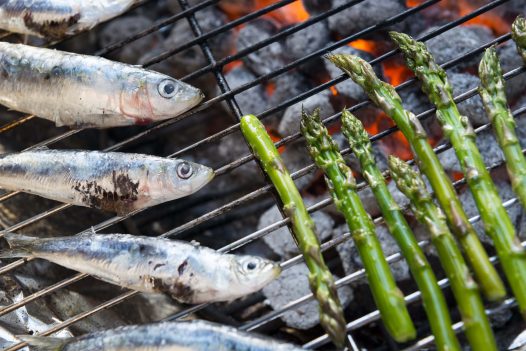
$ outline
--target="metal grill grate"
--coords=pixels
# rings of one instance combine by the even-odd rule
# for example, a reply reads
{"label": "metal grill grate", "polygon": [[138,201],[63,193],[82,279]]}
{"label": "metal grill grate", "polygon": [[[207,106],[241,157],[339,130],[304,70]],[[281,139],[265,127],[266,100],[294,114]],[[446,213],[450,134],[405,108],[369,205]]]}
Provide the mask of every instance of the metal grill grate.
{"label": "metal grill grate", "polygon": [[[225,101],[235,120],[230,126],[193,143],[167,156],[172,157],[191,154],[199,147],[215,142],[239,130],[239,120],[243,115],[253,111],[242,111],[236,100],[236,95],[279,76],[352,41],[390,25],[395,24],[436,4],[442,0],[428,0],[382,22],[366,28],[314,52],[310,53],[252,81],[231,90],[223,74],[223,68],[228,64],[316,23],[365,0],[354,0],[284,30],[262,41],[224,58],[215,58],[207,42],[211,38],[299,0],[281,0],[204,34],[194,14],[222,0],[206,0],[190,8],[186,0],[178,0],[182,11],[95,53],[97,55],[105,55],[149,34],[153,33],[180,20],[187,20],[195,36],[192,40],[178,47],[171,48],[146,62],[144,66],[149,67],[198,44],[207,60],[207,65],[181,79],[187,81],[212,73],[222,94],[206,101],[195,109],[175,119],[162,122],[141,131],[131,137],[109,147],[104,151],[114,151],[143,142],[149,137],[183,119],[192,119],[198,114]],[[236,199],[168,231],[160,236],[174,238],[191,234],[194,229],[275,191],[268,181],[265,186],[246,193]],[[79,273],[28,296],[16,303],[0,309],[0,317],[7,314],[38,299],[86,278],[88,275]],[[273,114],[346,80],[346,76],[341,75],[266,110],[257,116],[263,120]],[[128,291],[91,309],[57,324],[42,334],[49,335],[105,309],[110,308],[139,293]],[[298,307],[312,299],[312,295],[307,295],[276,310],[243,324],[238,328],[250,331],[255,330],[278,318],[286,312]],[[450,22],[419,38],[425,41],[491,10],[509,0],[495,0],[456,20]],[[289,224],[289,219],[283,219],[218,249],[223,252],[235,250]],[[46,218],[60,214],[72,205],[62,204],[6,228],[7,231],[19,231]],[[359,350],[359,345],[350,337],[353,331],[379,320],[379,314],[376,310],[348,323],[350,349]],[[509,33],[481,45],[477,48],[444,64],[445,68],[453,67],[468,58],[478,54],[491,45],[508,41],[511,37]],[[216,169],[217,176],[222,176],[253,160],[255,155],[248,154]],[[99,232],[138,214],[140,210],[123,217],[112,217],[85,230]],[[32,146],[28,149],[55,144],[85,131],[81,129],[66,132]],[[22,116],[17,120],[0,128],[0,135],[27,123],[31,123],[34,116]],[[364,270],[359,270],[336,281],[339,287],[365,278]],[[34,260],[30,258],[17,260],[0,268],[0,274],[6,274]],[[178,319],[205,308],[206,304],[188,307],[167,319],[172,320]],[[350,238],[350,234],[346,233],[322,244],[324,251],[342,243]],[[303,345],[307,348],[319,348],[330,342],[325,334]],[[487,313],[492,313],[500,309],[509,309],[515,306],[513,299],[508,299],[498,306],[492,306]],[[371,65],[377,65],[395,55],[397,51],[390,51],[370,61]],[[315,212],[331,204],[331,200],[327,198],[309,207],[309,212]],[[373,142],[398,131],[395,126],[370,137]],[[457,102],[469,99],[478,94],[475,88],[454,97]],[[426,337],[416,342],[409,350],[415,350],[432,343],[432,337]],[[297,133],[277,141],[276,146],[287,145],[301,136]],[[293,173],[293,179],[298,179],[314,169],[312,164]],[[509,79],[524,73],[526,69],[521,66],[506,73],[505,78]],[[418,303],[421,294],[416,291],[406,295],[407,303]],[[281,263],[284,269],[301,262],[301,255]],[[17,196],[20,192],[11,192],[0,195],[0,203]],[[363,101],[350,107],[349,111],[357,111],[367,106],[370,101]],[[434,117],[434,108],[418,114],[419,119]],[[332,124],[341,117],[339,113],[324,119],[325,124]],[[393,254],[387,258],[390,264],[402,259],[401,254]],[[415,84],[415,80],[411,79],[396,87],[400,90]],[[449,149],[450,145],[446,143],[436,147],[435,152],[440,153]],[[518,202],[516,198],[510,198],[504,204],[506,209]],[[517,118],[526,111],[526,105],[513,112]],[[489,123],[476,129],[476,134],[491,127]],[[26,344],[20,343],[6,350],[19,350]],[[443,289],[448,285],[447,278],[438,282]],[[463,323],[459,322],[454,325],[456,331],[461,331]],[[492,171],[503,164],[499,163],[487,167]],[[454,184],[459,186],[465,183],[462,178]],[[374,218],[375,223],[381,223],[382,217]],[[350,154],[350,149],[344,149],[342,154]],[[366,184],[361,182],[359,189],[366,188]],[[479,220],[477,216],[470,219],[473,223]],[[424,241],[419,244],[424,247],[430,243]],[[492,261],[496,263],[497,259],[493,256]]]}

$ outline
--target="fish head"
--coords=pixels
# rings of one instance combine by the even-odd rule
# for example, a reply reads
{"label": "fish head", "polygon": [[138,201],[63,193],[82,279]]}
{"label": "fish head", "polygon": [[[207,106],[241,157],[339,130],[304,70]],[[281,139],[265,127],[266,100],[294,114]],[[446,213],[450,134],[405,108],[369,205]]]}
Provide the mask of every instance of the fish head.
{"label": "fish head", "polygon": [[200,103],[204,97],[203,93],[197,88],[183,82],[153,71],[147,71],[129,75],[126,88],[122,90],[120,104],[121,112],[125,115],[136,120],[136,124],[145,124],[174,117],[190,109]]}
{"label": "fish head", "polygon": [[239,256],[235,255],[233,258],[233,263],[232,272],[234,272],[236,282],[232,282],[236,288],[236,293],[240,293],[240,296],[252,293],[259,290],[278,277],[281,273],[281,268],[279,264],[270,260],[260,257],[247,255]]}
{"label": "fish head", "polygon": [[191,194],[197,191],[207,184],[213,179],[215,174],[213,169],[203,165],[189,161],[178,159],[171,163],[171,169],[169,169],[170,179],[173,192],[179,192],[183,195]]}

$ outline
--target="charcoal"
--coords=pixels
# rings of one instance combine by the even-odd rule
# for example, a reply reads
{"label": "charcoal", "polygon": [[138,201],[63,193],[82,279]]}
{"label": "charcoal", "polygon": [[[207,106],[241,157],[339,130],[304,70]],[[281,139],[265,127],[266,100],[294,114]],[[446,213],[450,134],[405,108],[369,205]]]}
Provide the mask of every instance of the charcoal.
{"label": "charcoal", "polygon": [[[304,168],[307,166],[312,164],[313,162],[308,153],[305,147],[304,141],[300,140],[286,146],[285,149],[281,155],[284,163],[291,174]],[[312,182],[316,177],[316,171],[317,170],[313,169],[306,174],[294,180],[297,188],[301,191],[306,189]]]}
{"label": "charcoal", "polygon": [[[358,269],[363,267],[363,265],[357,249],[352,239],[342,244],[337,247],[337,250],[340,256],[344,270],[347,275],[353,273]],[[400,251],[398,246],[385,225],[376,225],[376,234],[381,244],[385,257],[391,255]],[[408,266],[404,259],[390,265],[394,277],[396,281],[408,280],[410,278]],[[337,237],[337,235],[341,235],[341,232],[350,232],[342,227],[339,231],[334,231],[333,237]],[[367,282],[361,279],[360,283],[365,283]]]}
{"label": "charcoal", "polygon": [[[267,108],[268,104],[267,97],[264,89],[261,85],[257,85],[249,89],[241,92],[235,95],[235,99],[243,113],[248,113],[257,114],[262,112]],[[232,90],[255,80],[256,76],[250,71],[243,66],[239,66],[234,68],[225,75],[225,78]],[[226,102],[221,102],[225,110],[230,112]],[[216,95],[220,95],[221,93],[217,87]]]}
{"label": "charcoal", "polygon": [[[262,75],[267,74],[280,68],[284,65],[284,56],[283,47],[280,42],[273,42],[273,43],[262,48],[250,54],[243,57],[243,62],[254,72],[258,75]],[[277,33],[278,30],[271,20],[259,19],[248,24],[239,31],[236,47],[238,51],[262,41]]]}
{"label": "charcoal", "polygon": [[324,47],[330,42],[330,34],[326,20],[311,25],[287,37],[284,44],[286,53],[290,60],[296,60]]}
{"label": "charcoal", "polygon": [[[463,192],[459,194],[459,199],[463,206],[468,217],[472,217],[479,214],[471,192],[466,187]],[[516,197],[511,188],[511,186],[508,180],[498,179],[494,181],[501,199],[504,202],[512,198]],[[513,205],[506,208],[506,209],[511,220],[515,227],[518,227],[521,219],[522,207],[517,203]],[[489,236],[485,232],[483,222],[480,220],[473,224],[475,229],[478,232],[480,240],[484,243],[492,245],[492,241]]]}
{"label": "charcoal", "polygon": [[304,108],[306,112],[310,113],[319,107],[320,109],[321,118],[324,119],[335,114],[335,111],[330,100],[332,94],[329,90],[325,90],[304,100],[304,101],[298,103],[287,108],[278,127],[278,132],[283,136],[291,135],[300,131],[300,123],[302,108]]}
{"label": "charcoal", "polygon": [[331,9],[332,4],[332,0],[302,0],[303,5],[304,7],[310,15],[316,15],[327,11]]}
{"label": "charcoal", "polygon": [[[526,141],[526,115],[523,113],[515,117],[516,127],[516,131],[518,138],[521,143],[522,147],[526,147],[526,143],[523,141]],[[513,109],[514,110],[520,109],[526,107],[526,95],[524,95],[514,104]]]}
{"label": "charcoal", "polygon": [[[237,132],[223,137],[216,151],[217,153],[217,157],[221,159],[226,164],[250,154],[250,151],[241,133]],[[250,162],[231,171],[229,177],[225,178],[227,182],[232,186],[238,186],[241,184],[249,184],[255,180],[261,178],[256,162]],[[235,178],[235,183],[230,178],[230,176]]]}
{"label": "charcoal", "polygon": [[[208,63],[199,44],[193,46],[170,57],[169,60],[174,66],[174,68],[177,72],[176,76],[181,77],[191,73],[198,69],[208,65]],[[229,22],[226,15],[215,7],[208,7],[194,14],[197,20],[203,33],[209,32]],[[172,50],[181,46],[194,39],[195,36],[186,20],[178,20],[167,39],[165,41],[164,45],[168,50]],[[215,58],[218,59],[230,53],[231,48],[234,44],[234,35],[230,30],[214,36],[206,41],[210,48]]]}
{"label": "charcoal", "polygon": [[[523,61],[517,52],[516,47],[513,41],[509,40],[505,44],[498,48],[498,52],[501,66],[504,74],[505,73],[523,65]],[[519,75],[507,80],[506,81],[506,91],[509,101],[513,101],[520,97],[523,94],[524,88],[526,85],[526,73],[520,73]]]}
{"label": "charcoal", "polygon": [[[266,302],[275,310],[279,309],[292,301],[302,297],[311,293],[309,286],[308,279],[309,272],[306,266],[302,262],[284,271],[279,278],[275,280],[263,288],[263,293],[267,298]],[[281,319],[290,327],[305,330],[313,327],[319,324],[319,309],[318,304],[315,300],[312,300],[292,310],[285,312]],[[338,295],[343,306],[345,307],[353,300],[353,292],[348,286],[344,285],[338,289]]]}
{"label": "charcoal", "polygon": [[[297,255],[299,251],[287,227],[282,227],[272,232],[264,237],[263,240],[271,249],[283,259],[287,259]],[[323,242],[331,235],[334,222],[332,218],[323,211],[317,211],[312,214],[312,218],[316,226],[316,232],[320,241]],[[279,210],[275,205],[263,213],[259,220],[257,229],[259,230],[279,221],[283,218]]]}
{"label": "charcoal", "polygon": [[[152,25],[153,21],[144,16],[127,16],[115,19],[105,26],[101,31],[99,37],[99,46],[105,47],[121,40],[127,37],[132,33],[136,33]],[[119,61],[131,64],[137,64],[140,57],[145,53],[150,51],[157,45],[162,42],[162,37],[159,32],[155,32],[128,44],[121,49],[109,53],[108,57],[115,59]]]}
{"label": "charcoal", "polygon": [[395,182],[391,180],[387,185],[388,189],[396,203],[398,204],[401,209],[406,209],[409,205],[409,200],[397,187]]}
{"label": "charcoal", "polygon": [[[504,160],[504,156],[495,138],[491,129],[487,129],[477,134],[476,144],[484,160],[484,163],[488,166],[502,162]],[[451,148],[439,154],[439,158],[445,170],[452,171],[461,172],[461,168],[453,148]]]}
{"label": "charcoal", "polygon": [[501,328],[505,326],[511,319],[513,316],[513,312],[509,309],[504,308],[504,309],[499,310],[489,315],[489,318],[492,328]]}
{"label": "charcoal", "polygon": [[[408,90],[406,89],[402,90],[399,94],[402,99],[403,104],[404,108],[412,112],[417,116],[433,107],[426,96],[417,88]],[[430,137],[435,138],[439,138],[442,134],[442,130],[440,125],[435,116],[436,115],[432,115],[420,120],[423,127]]]}
{"label": "charcoal", "polygon": [[[347,36],[368,27],[379,23],[390,17],[403,12],[406,8],[402,1],[398,0],[386,0],[382,1],[366,1],[355,5],[329,17],[329,28],[341,36]],[[388,28],[399,31],[404,31],[405,25],[402,21]],[[333,0],[333,8],[349,3],[349,0]]]}
{"label": "charcoal", "polygon": [[[478,94],[457,104],[458,109],[461,114],[468,117],[474,127],[480,126],[489,122],[480,96]],[[480,83],[478,77],[465,73],[450,72],[448,75],[449,81],[453,90],[453,96],[457,96],[477,87]]]}
{"label": "charcoal", "polygon": [[227,13],[239,15],[244,15],[254,11],[256,8],[257,0],[222,0],[216,5],[221,9]]}
{"label": "charcoal", "polygon": [[[361,87],[357,84],[351,79],[347,78],[346,80],[336,85],[335,87],[339,94],[354,101],[354,102],[363,100],[367,98],[367,96]],[[351,54],[359,56],[365,60],[370,61],[373,57],[369,54],[363,51],[354,48],[350,46],[343,46],[333,51],[333,53],[340,54]],[[326,69],[329,73],[331,79],[337,78],[343,74],[343,72],[328,60],[324,60],[324,64]],[[378,75],[378,70],[376,70]]]}
{"label": "charcoal", "polygon": [[[426,44],[429,50],[433,55],[437,63],[441,64],[453,59],[455,59],[468,52],[490,41],[494,38],[490,30],[486,27],[474,25],[468,26],[457,26],[427,41]],[[476,68],[480,60],[482,53],[463,60],[454,66],[452,70],[458,71],[469,67]],[[426,33],[433,31],[439,27],[431,27]]]}

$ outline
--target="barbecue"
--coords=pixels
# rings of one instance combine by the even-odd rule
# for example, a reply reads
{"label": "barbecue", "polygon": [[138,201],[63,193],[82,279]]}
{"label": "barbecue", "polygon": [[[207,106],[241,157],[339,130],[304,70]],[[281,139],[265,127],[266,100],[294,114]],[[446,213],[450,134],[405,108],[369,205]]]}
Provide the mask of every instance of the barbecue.
{"label": "barbecue", "polygon": [[[341,125],[341,110],[345,107],[361,121],[369,135],[379,171],[388,172],[388,155],[394,155],[411,165],[413,156],[409,142],[387,113],[370,101],[361,86],[329,61],[325,55],[352,55],[371,64],[371,73],[394,86],[401,99],[396,100],[398,111],[412,111],[411,119],[427,134],[425,152],[436,152],[433,162],[446,170],[443,175],[452,181],[445,194],[458,199],[465,213],[462,219],[469,228],[484,259],[476,264],[466,256],[466,262],[482,287],[484,305],[499,351],[520,343],[524,322],[509,285],[504,301],[501,278],[506,278],[492,242],[485,234],[478,210],[451,145],[444,136],[434,109],[388,34],[390,30],[405,33],[425,43],[438,64],[446,71],[460,115],[476,116],[472,121],[478,149],[519,241],[524,247],[526,216],[510,183],[504,157],[479,94],[478,64],[485,50],[495,45],[506,83],[506,93],[519,142],[526,136],[526,104],[524,63],[512,40],[511,25],[524,8],[521,0],[395,0],[383,1],[361,0],[170,0],[156,1],[142,0],[122,14],[81,33],[56,41],[10,33],[3,34],[4,41],[101,57],[146,68],[177,79],[203,91],[205,97],[200,105],[173,118],[144,125],[104,129],[56,127],[51,121],[4,108],[0,114],[0,153],[17,153],[40,148],[115,151],[181,159],[214,168],[215,178],[198,192],[176,200],[115,216],[109,212],[57,202],[18,191],[0,190],[0,228],[9,232],[42,238],[83,234],[128,233],[197,242],[221,253],[258,256],[281,263],[282,275],[259,291],[233,301],[184,305],[164,295],[151,295],[121,288],[36,258],[2,259],[0,270],[0,349],[23,350],[27,344],[15,338],[17,334],[73,337],[130,325],[197,318],[312,349],[329,350],[335,347],[319,319],[318,303],[310,291],[306,263],[294,241],[291,222],[275,187],[262,168],[240,128],[243,116],[252,114],[263,123],[313,219],[325,264],[335,279],[331,299],[340,301],[347,328],[346,343],[350,350],[433,349],[435,343],[419,289],[382,216],[382,211],[363,175],[362,165],[349,147]],[[383,324],[369,288],[363,264],[342,214],[334,204],[322,174],[311,158],[300,130],[302,109],[310,114],[320,107],[320,117],[356,179],[356,193],[376,227],[376,234],[394,279],[404,297],[417,338],[397,343]],[[432,268],[447,303],[454,331],[462,348],[468,345],[457,303],[427,229],[410,210],[409,202],[389,177],[385,182]],[[431,196],[443,196],[436,190]]]}

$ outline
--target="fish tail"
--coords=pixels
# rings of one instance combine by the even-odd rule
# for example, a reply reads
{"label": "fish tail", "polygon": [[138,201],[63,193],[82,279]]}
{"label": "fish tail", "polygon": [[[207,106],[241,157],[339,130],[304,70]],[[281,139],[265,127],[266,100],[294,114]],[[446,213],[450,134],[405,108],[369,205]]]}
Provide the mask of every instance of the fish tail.
{"label": "fish tail", "polygon": [[68,343],[69,339],[58,338],[37,336],[21,335],[16,337],[27,343],[31,348],[31,350],[40,351],[58,351],[63,350],[65,345]]}
{"label": "fish tail", "polygon": [[34,237],[26,236],[20,234],[5,232],[3,234],[4,239],[9,243],[10,249],[0,251],[0,258],[5,258],[26,257],[31,255],[31,251],[35,244],[39,239]]}

